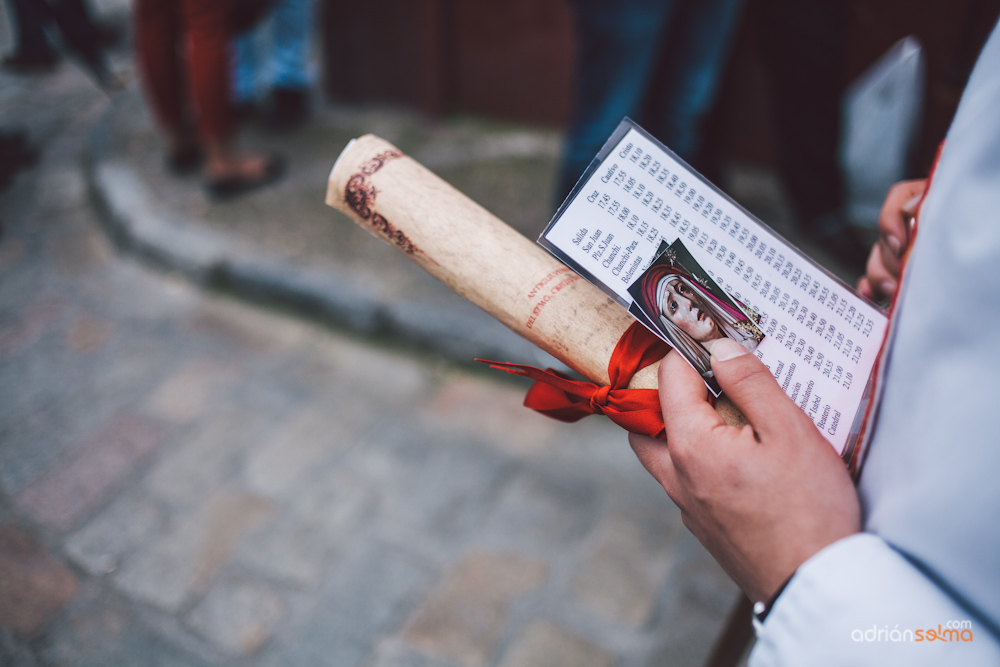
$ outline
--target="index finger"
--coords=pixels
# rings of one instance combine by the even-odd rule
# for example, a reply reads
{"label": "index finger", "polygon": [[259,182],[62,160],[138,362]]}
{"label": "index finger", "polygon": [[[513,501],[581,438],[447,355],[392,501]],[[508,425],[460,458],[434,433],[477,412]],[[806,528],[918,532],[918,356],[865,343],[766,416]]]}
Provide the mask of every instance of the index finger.
{"label": "index finger", "polygon": [[879,244],[884,264],[890,272],[897,273],[899,260],[908,242],[909,233],[907,221],[915,212],[916,203],[926,187],[926,181],[921,180],[899,182],[889,190],[879,214],[878,225],[880,236]]}
{"label": "index finger", "polygon": [[668,495],[677,504],[680,497],[680,489],[677,479],[677,474],[672,461],[669,448],[666,442],[646,436],[630,433],[628,438],[631,447],[644,468],[659,482]]}

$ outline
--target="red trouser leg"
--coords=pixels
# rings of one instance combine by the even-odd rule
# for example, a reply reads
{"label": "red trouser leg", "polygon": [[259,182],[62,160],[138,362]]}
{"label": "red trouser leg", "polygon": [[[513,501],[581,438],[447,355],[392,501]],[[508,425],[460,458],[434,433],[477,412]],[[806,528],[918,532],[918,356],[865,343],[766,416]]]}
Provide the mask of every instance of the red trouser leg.
{"label": "red trouser leg", "polygon": [[147,97],[156,117],[163,127],[174,132],[181,130],[184,125],[185,99],[179,49],[181,33],[181,25],[176,3],[172,0],[136,0],[134,8],[134,26],[136,53]]}
{"label": "red trouser leg", "polygon": [[230,84],[230,56],[229,52],[231,0],[180,0],[187,36],[185,45],[189,69],[189,84],[201,135],[206,140],[226,140],[231,133]]}

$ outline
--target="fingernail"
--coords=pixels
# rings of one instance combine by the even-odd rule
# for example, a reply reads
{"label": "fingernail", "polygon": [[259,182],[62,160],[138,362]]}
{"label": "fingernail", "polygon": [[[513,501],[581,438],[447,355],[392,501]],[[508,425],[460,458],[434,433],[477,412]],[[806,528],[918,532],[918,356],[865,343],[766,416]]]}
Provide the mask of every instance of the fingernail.
{"label": "fingernail", "polygon": [[722,338],[715,341],[709,350],[713,361],[723,362],[741,355],[749,354],[748,350],[738,343],[728,338]]}
{"label": "fingernail", "polygon": [[902,247],[901,241],[895,236],[887,233],[884,237],[886,243],[894,254],[898,256],[900,254]]}
{"label": "fingernail", "polygon": [[902,207],[903,211],[911,214],[915,213],[917,205],[918,205],[923,195],[922,192],[909,199]]}
{"label": "fingernail", "polygon": [[897,285],[896,281],[892,280],[884,280],[880,285],[880,291],[885,295],[890,295],[894,294]]}

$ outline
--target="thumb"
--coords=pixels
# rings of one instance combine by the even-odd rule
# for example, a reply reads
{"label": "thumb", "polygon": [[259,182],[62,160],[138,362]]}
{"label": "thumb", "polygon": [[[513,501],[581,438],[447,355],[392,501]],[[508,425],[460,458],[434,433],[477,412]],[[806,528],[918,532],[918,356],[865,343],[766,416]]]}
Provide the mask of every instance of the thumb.
{"label": "thumb", "polygon": [[742,412],[763,441],[778,435],[785,434],[793,427],[804,426],[802,420],[813,426],[808,418],[783,391],[765,365],[740,344],[730,339],[724,338],[715,342],[711,349],[711,365],[717,381],[724,392]]}

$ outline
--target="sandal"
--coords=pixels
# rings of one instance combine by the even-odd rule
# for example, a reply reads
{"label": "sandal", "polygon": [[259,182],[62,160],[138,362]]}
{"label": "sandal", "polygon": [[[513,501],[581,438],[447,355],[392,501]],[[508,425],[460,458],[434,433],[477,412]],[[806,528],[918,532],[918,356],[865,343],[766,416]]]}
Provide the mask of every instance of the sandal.
{"label": "sandal", "polygon": [[183,176],[191,174],[197,171],[201,166],[205,157],[204,151],[197,143],[191,143],[172,150],[167,156],[166,161],[166,166],[169,172],[176,176]]}
{"label": "sandal", "polygon": [[285,168],[285,160],[279,156],[273,155],[268,157],[264,170],[259,176],[251,177],[240,175],[232,175],[208,180],[205,187],[212,200],[219,202],[228,200],[243,194],[270,184],[278,180],[283,176]]}

